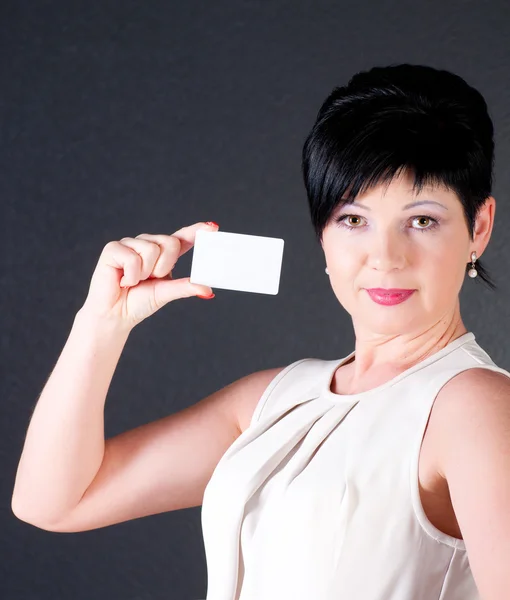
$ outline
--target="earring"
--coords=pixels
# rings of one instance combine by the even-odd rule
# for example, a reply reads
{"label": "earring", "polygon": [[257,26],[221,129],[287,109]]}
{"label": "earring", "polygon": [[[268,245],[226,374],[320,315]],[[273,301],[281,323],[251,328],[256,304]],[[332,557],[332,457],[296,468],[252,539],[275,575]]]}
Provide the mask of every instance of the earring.
{"label": "earring", "polygon": [[478,273],[475,267],[475,263],[477,259],[475,250],[471,254],[471,267],[468,272],[468,275],[472,278],[476,277]]}
{"label": "earring", "polygon": [[327,266],[325,269],[326,274],[330,275],[329,274],[329,272]]}

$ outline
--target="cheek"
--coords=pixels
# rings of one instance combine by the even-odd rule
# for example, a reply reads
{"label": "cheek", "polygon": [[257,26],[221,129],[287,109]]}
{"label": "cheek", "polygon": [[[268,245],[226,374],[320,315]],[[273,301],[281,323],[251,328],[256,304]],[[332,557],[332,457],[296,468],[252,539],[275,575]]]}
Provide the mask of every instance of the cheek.
{"label": "cheek", "polygon": [[359,294],[361,284],[360,279],[360,273],[362,269],[359,263],[351,257],[344,260],[335,258],[332,264],[330,259],[329,273],[329,281],[334,294],[344,307],[348,308],[358,301],[357,294]]}
{"label": "cheek", "polygon": [[330,274],[332,274],[335,280],[340,280],[345,283],[350,281],[355,282],[362,268],[361,262],[357,259],[357,255],[354,253],[350,253],[346,252],[342,253],[339,252],[333,256],[333,258],[330,257],[328,261]]}
{"label": "cheek", "polygon": [[424,304],[432,310],[435,307],[441,306],[445,307],[450,305],[453,299],[457,297],[462,286],[465,276],[462,260],[456,252],[452,252],[450,246],[450,253],[446,252],[440,256],[428,261],[419,270],[418,281]]}
{"label": "cheek", "polygon": [[453,235],[448,239],[440,238],[436,239],[434,244],[429,245],[426,262],[428,265],[428,270],[431,270],[443,279],[447,279],[451,277],[456,278],[457,274],[462,274],[465,262],[464,259],[465,250],[464,249],[466,245],[464,239],[458,239]]}

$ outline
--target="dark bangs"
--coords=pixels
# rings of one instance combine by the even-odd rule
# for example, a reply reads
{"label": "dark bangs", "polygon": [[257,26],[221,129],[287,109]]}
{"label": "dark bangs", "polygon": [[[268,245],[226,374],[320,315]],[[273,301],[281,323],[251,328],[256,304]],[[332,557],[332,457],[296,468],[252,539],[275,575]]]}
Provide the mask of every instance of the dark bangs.
{"label": "dark bangs", "polygon": [[[412,177],[414,194],[420,193],[424,187],[442,187],[455,193],[462,205],[466,223],[471,239],[478,210],[491,194],[494,162],[493,126],[484,97],[454,73],[425,66],[404,64],[376,68],[353,75],[347,86],[334,88],[319,110],[316,121],[304,144],[302,156],[302,170],[313,224],[318,241],[322,240],[322,233],[337,207],[380,184],[387,185],[404,172]],[[492,290],[496,287],[478,259],[476,265],[479,276]],[[466,262],[466,272],[472,263]]]}

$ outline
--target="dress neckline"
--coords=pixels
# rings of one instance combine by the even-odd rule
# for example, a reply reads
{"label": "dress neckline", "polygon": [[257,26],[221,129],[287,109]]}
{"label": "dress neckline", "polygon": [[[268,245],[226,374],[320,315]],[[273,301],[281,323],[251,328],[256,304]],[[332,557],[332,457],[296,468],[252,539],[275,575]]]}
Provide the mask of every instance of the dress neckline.
{"label": "dress neckline", "polygon": [[327,376],[321,390],[321,396],[325,397],[338,402],[345,400],[358,400],[385,390],[395,385],[402,379],[415,372],[440,359],[464,344],[476,339],[475,334],[469,331],[451,341],[443,348],[384,383],[369,390],[352,394],[339,394],[335,393],[331,390],[331,386],[335,372],[339,367],[348,362],[355,355],[355,351],[340,359],[334,362],[332,367],[328,371]]}

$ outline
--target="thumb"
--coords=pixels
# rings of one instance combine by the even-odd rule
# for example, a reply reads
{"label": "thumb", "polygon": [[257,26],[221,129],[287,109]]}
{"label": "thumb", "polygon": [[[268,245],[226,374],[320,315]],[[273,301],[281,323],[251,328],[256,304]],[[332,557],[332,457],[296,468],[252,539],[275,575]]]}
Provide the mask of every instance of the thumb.
{"label": "thumb", "polygon": [[154,291],[157,304],[161,306],[171,301],[181,298],[196,296],[207,296],[214,295],[212,288],[208,286],[190,283],[190,277],[180,278],[181,279],[166,280],[162,279],[160,280],[154,279],[150,281],[154,287]]}
{"label": "thumb", "polygon": [[187,282],[189,286],[190,290],[190,296],[197,295],[205,296],[209,296],[214,295],[214,293],[211,287],[206,285],[194,284],[190,282],[190,277],[186,277],[188,278],[184,278]]}

